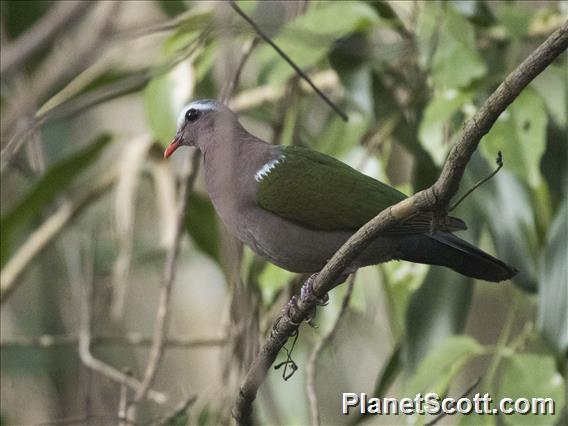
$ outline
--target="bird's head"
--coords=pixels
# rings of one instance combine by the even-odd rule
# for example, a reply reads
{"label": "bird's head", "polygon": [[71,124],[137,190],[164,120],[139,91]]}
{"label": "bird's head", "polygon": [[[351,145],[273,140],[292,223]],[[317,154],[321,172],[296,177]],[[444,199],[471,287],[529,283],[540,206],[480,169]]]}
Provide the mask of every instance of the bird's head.
{"label": "bird's head", "polygon": [[228,108],[222,104],[214,100],[196,100],[185,106],[178,117],[177,126],[177,132],[175,136],[164,152],[164,158],[169,158],[181,145],[190,146],[196,146],[205,151],[207,143],[212,139],[212,133],[218,129],[220,123],[232,123],[234,119],[234,113]]}

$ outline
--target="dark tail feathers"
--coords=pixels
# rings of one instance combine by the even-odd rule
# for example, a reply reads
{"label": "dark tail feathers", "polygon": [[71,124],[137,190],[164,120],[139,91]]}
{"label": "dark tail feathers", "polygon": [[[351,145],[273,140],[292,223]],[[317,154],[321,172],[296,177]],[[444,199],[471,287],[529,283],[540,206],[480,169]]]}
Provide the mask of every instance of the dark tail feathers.
{"label": "dark tail feathers", "polygon": [[414,262],[448,267],[463,275],[488,281],[497,282],[511,279],[518,271],[514,268],[509,266],[500,260],[486,253],[469,243],[449,233],[439,232],[433,235],[428,234],[410,235],[402,239],[399,248],[401,255],[400,259]]}

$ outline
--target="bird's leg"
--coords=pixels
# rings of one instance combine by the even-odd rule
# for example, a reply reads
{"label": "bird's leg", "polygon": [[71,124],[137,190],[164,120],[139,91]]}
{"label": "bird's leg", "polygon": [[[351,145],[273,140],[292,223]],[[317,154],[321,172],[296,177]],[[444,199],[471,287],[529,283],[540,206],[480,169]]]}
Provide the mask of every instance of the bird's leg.
{"label": "bird's leg", "polygon": [[314,273],[308,278],[301,288],[300,295],[300,300],[305,303],[309,304],[313,304],[313,308],[311,309],[307,319],[308,324],[313,328],[317,328],[317,325],[314,321],[317,306],[326,306],[329,302],[329,296],[327,293],[321,298],[317,298],[314,293],[313,284],[317,276],[317,273]]}
{"label": "bird's leg", "polygon": [[282,317],[288,321],[294,326],[298,326],[301,324],[292,320],[292,311],[294,310],[298,310],[297,299],[298,298],[294,295],[287,303],[282,310]]}
{"label": "bird's leg", "polygon": [[[313,291],[313,284],[318,273],[315,273],[310,276],[302,286],[300,294],[300,300],[306,304],[314,304],[313,308],[308,316],[307,321],[311,326],[315,327],[314,319],[316,306],[323,306],[329,304],[329,297],[326,293],[321,299],[316,297]],[[281,315],[295,326],[301,325],[292,320],[293,311],[298,309],[298,298],[294,295],[284,307]]]}
{"label": "bird's leg", "polygon": [[[316,327],[314,320],[317,305],[318,306],[326,306],[329,302],[329,296],[327,293],[321,298],[316,297],[314,293],[313,285],[318,274],[319,273],[314,273],[307,279],[301,288],[300,295],[300,299],[303,303],[313,305],[313,307],[306,320],[312,327]],[[292,310],[298,310],[298,298],[294,295],[289,302],[285,306],[282,311],[282,316],[289,321],[295,326],[301,325],[292,320]],[[345,281],[351,272],[353,272],[356,268],[352,271],[350,270],[345,272],[337,279],[332,288],[333,288]]]}

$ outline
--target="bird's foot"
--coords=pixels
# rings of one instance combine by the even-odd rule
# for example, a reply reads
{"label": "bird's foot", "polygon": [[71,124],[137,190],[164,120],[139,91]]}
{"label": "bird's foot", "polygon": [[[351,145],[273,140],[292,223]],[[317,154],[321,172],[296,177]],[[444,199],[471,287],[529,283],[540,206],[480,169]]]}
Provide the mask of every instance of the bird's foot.
{"label": "bird's foot", "polygon": [[314,305],[309,314],[306,320],[311,327],[316,328],[319,326],[315,322],[316,306],[326,306],[329,302],[329,297],[327,293],[322,297],[318,298],[314,293],[313,284],[317,276],[317,273],[311,275],[306,281],[301,289],[300,295],[300,299],[305,303]]}
{"label": "bird's foot", "polygon": [[329,295],[326,293],[323,297],[319,298],[314,294],[313,284],[318,274],[314,273],[308,278],[304,284],[301,289],[300,298],[304,303],[310,303],[310,304],[314,303],[318,306],[326,306],[329,302]]}
{"label": "bird's foot", "polygon": [[[317,326],[314,321],[316,310],[316,306],[326,306],[329,302],[329,297],[326,293],[323,297],[319,298],[315,295],[313,288],[313,284],[318,274],[312,274],[306,281],[302,287],[299,300],[303,303],[313,305],[313,307],[307,317],[306,320],[310,326],[316,328]],[[282,318],[289,322],[294,326],[299,326],[300,324],[292,319],[294,315],[294,313],[298,311],[298,299],[295,295],[290,300],[284,307],[282,311]]]}
{"label": "bird's foot", "polygon": [[292,296],[292,297],[284,307],[282,310],[282,318],[283,318],[288,321],[294,326],[299,326],[300,324],[292,319],[294,309],[296,311],[299,309],[297,304],[297,300],[298,300],[296,296]]}

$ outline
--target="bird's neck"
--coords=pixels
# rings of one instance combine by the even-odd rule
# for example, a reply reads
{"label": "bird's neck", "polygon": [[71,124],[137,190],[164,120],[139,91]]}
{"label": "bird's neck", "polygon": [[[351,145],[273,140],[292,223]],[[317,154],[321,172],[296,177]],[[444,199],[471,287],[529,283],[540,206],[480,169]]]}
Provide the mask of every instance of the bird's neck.
{"label": "bird's neck", "polygon": [[223,203],[238,202],[243,199],[242,193],[255,191],[254,172],[260,167],[267,156],[266,151],[270,145],[247,132],[239,123],[238,125],[231,127],[230,132],[218,131],[212,132],[205,149],[201,149],[204,155],[204,165],[207,188],[212,201],[218,206],[222,198]]}

